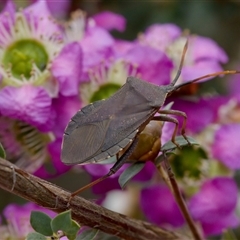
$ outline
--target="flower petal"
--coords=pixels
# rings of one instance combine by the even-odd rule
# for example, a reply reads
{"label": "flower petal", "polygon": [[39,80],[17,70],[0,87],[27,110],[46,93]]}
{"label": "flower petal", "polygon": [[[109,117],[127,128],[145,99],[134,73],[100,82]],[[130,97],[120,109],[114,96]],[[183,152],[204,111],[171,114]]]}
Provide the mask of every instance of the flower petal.
{"label": "flower petal", "polygon": [[81,106],[81,102],[78,96],[64,97],[66,96],[59,95],[58,98],[53,99],[52,102],[52,107],[55,113],[56,117],[55,121],[55,125],[51,130],[57,138],[61,138],[65,129],[71,118],[80,108]]}
{"label": "flower petal", "polygon": [[204,222],[202,223],[202,227],[206,236],[213,235],[218,235],[224,232],[226,229],[231,228],[235,228],[240,225],[240,220],[238,216],[234,213],[228,215],[223,218],[219,218],[218,221],[210,223],[206,223]]}
{"label": "flower petal", "polygon": [[15,20],[15,14],[16,8],[12,0],[8,0],[6,3],[6,4],[0,15],[0,37],[1,35],[0,40],[1,46],[4,42],[9,41],[8,39],[9,35],[8,37],[11,28],[14,24]]}
{"label": "flower petal", "polygon": [[141,78],[143,79],[159,85],[169,84],[170,80],[170,72],[172,69],[173,65],[171,60],[167,57],[165,53],[162,52],[152,48],[148,46],[143,46],[136,44],[133,48],[128,51],[122,58],[127,62],[131,63],[133,66],[137,66],[137,71]]}
{"label": "flower petal", "polygon": [[52,72],[53,76],[57,79],[60,85],[60,88],[59,90],[63,96],[70,96],[77,95],[78,93],[78,87],[82,71],[82,51],[80,46],[76,41],[65,46],[58,56],[53,62],[52,67]]}
{"label": "flower petal", "polygon": [[48,7],[46,0],[37,0],[39,1],[35,1],[35,3],[31,4],[31,5],[24,9],[25,14],[27,14],[32,13],[33,15],[33,16],[37,17],[41,16],[42,17],[46,16],[45,17],[51,16],[51,14]]}
{"label": "flower petal", "polygon": [[229,227],[235,226],[236,222],[236,217],[233,213],[236,207],[237,201],[237,188],[236,184],[234,180],[228,177],[216,177],[216,178],[208,180],[202,185],[200,191],[190,199],[189,204],[189,209],[192,214],[193,218],[199,221],[203,224],[203,229],[206,234],[212,233],[219,234],[225,229]]}
{"label": "flower petal", "polygon": [[[119,175],[126,169],[128,165],[126,164],[115,173],[108,178],[103,181],[100,182],[92,187],[92,191],[96,194],[104,194],[114,189],[120,189],[120,186],[118,182]],[[112,166],[114,165],[112,164],[88,164],[90,165],[85,165],[84,168],[92,177],[91,176],[91,181],[94,181],[99,178],[107,174]]]}
{"label": "flower petal", "polygon": [[43,37],[49,36],[53,36],[53,32],[55,35],[59,35],[60,31],[60,28],[53,19],[53,18],[46,2],[46,0],[38,0],[38,1],[26,8],[23,11],[29,22],[33,22],[34,25],[39,34],[46,35]]}
{"label": "flower petal", "polygon": [[14,16],[16,11],[16,7],[13,1],[11,0],[7,0],[5,6],[0,15],[0,23],[1,21],[3,25],[4,24],[7,29],[9,29],[9,24],[8,20],[9,20],[8,18],[9,16],[13,24],[14,20]]}
{"label": "flower petal", "polygon": [[[197,133],[203,130],[207,125],[211,123],[215,120],[216,114],[218,109],[213,109],[210,103],[212,99],[203,99],[193,100],[175,99],[172,109],[176,109],[185,112],[188,118],[187,121],[187,130],[191,132],[192,133]],[[181,126],[183,118],[178,117]],[[196,111],[197,109],[197,113],[196,115]],[[203,117],[198,117],[201,116]]]}
{"label": "flower petal", "polygon": [[13,239],[25,238],[26,237],[28,233],[33,232],[33,230],[29,223],[30,223],[30,216],[32,211],[40,211],[45,213],[51,217],[55,217],[56,213],[52,212],[52,211],[45,208],[40,207],[33,203],[28,203],[22,206],[15,204],[10,204],[4,209],[3,213],[9,225],[9,229],[13,231],[10,233],[15,235],[10,237],[13,237]]}
{"label": "flower petal", "polygon": [[[57,1],[57,5],[55,0],[45,0],[47,4],[50,11],[51,11],[52,15],[58,18],[66,18],[66,16],[70,9],[70,4],[72,3],[68,0],[65,0]],[[32,4],[40,0],[31,0]]]}
{"label": "flower petal", "polygon": [[226,63],[228,60],[228,58],[226,54],[223,50],[223,49],[219,47],[217,43],[212,40],[212,39],[200,36],[194,36],[196,37],[191,37],[189,47],[189,52],[193,60],[196,62],[202,59],[211,59],[222,63]]}
{"label": "flower petal", "polygon": [[132,48],[133,48],[133,47],[135,43],[130,41],[122,40],[115,40],[114,47],[113,45],[114,54],[117,58],[118,57],[125,54]]}
{"label": "flower petal", "polygon": [[[107,174],[112,166],[114,165],[112,164],[87,164],[89,165],[85,165],[84,168],[89,174],[96,177],[100,177]],[[114,178],[117,177],[126,169],[127,165],[126,163],[122,168],[121,168],[114,174],[110,176],[110,178]]]}
{"label": "flower petal", "polygon": [[[183,66],[181,74],[181,79],[182,77],[183,81],[189,81],[202,76],[212,73],[216,72],[223,71],[223,69],[219,63],[215,60],[211,59],[204,59],[196,62],[192,65],[189,65]],[[206,78],[200,81],[202,82],[210,79],[214,77],[209,77],[211,78]]]}
{"label": "flower petal", "polygon": [[139,42],[144,45],[147,45],[162,51],[165,51],[168,46],[177,38],[181,36],[181,29],[177,26],[173,24],[169,23],[165,23],[167,24],[154,24],[147,28],[147,29],[144,34],[141,34],[139,38]]}
{"label": "flower petal", "polygon": [[239,103],[240,101],[239,93],[240,91],[240,83],[239,85],[240,78],[239,74],[235,74],[237,75],[232,75],[228,81],[228,90],[230,94],[239,99]]}
{"label": "flower petal", "polygon": [[107,30],[113,30],[115,29],[121,32],[123,32],[125,29],[126,25],[126,21],[124,17],[122,15],[118,14],[109,11],[106,11],[99,13],[93,16],[93,18],[98,26],[103,28]]}
{"label": "flower petal", "polygon": [[151,164],[153,163],[149,161],[145,163],[144,167],[138,174],[134,176],[133,180],[136,181],[145,182],[151,180],[156,170],[156,169],[154,165],[155,164]]}
{"label": "flower petal", "polygon": [[[120,190],[121,188],[118,181],[118,176],[113,176],[112,178],[108,178],[103,181],[100,182],[92,187],[92,192],[95,194],[106,194],[110,191],[115,190]],[[92,176],[91,181],[94,181],[98,179],[99,178],[93,177]]]}
{"label": "flower petal", "polygon": [[49,171],[49,162],[47,163],[48,165],[47,166],[43,164],[34,172],[34,175],[45,179],[56,177],[66,172],[71,169],[72,166],[67,166],[62,163],[60,159],[62,139],[57,138],[54,142],[52,142],[45,147],[47,147],[48,155],[48,162],[50,158],[50,164],[54,170],[53,171]]}
{"label": "flower petal", "polygon": [[104,60],[106,60],[110,58],[113,54],[113,52],[112,48],[114,45],[114,40],[113,38],[106,30],[99,27],[88,27],[82,40],[79,42],[83,50],[83,72],[84,74],[82,78],[86,81],[86,80],[88,76],[88,71],[93,69],[92,68],[100,63]]}
{"label": "flower petal", "polygon": [[3,88],[0,92],[0,111],[3,116],[7,116],[16,119],[24,121],[37,127],[43,124],[48,120],[50,116],[51,106],[51,99],[47,93],[43,88],[39,87],[34,87],[30,85],[24,85],[23,87],[19,88],[8,86]]}
{"label": "flower petal", "polygon": [[239,140],[240,124],[225,124],[227,125],[223,125],[216,131],[214,139],[214,143],[212,145],[212,154],[214,158],[215,158],[224,164],[231,169],[239,169],[240,167],[240,163],[239,159],[240,153],[240,144]]}
{"label": "flower petal", "polygon": [[143,189],[141,193],[140,200],[140,204],[143,211],[146,217],[152,222],[159,225],[170,224],[174,227],[179,227],[183,225],[184,223],[184,219],[179,209],[178,205],[177,205],[171,192],[166,185],[155,185],[148,188]]}

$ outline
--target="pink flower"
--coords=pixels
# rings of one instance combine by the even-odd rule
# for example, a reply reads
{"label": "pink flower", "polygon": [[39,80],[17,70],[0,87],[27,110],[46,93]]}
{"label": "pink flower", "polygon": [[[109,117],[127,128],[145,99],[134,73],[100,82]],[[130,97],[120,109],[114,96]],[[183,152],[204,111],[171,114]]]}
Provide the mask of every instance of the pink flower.
{"label": "pink flower", "polygon": [[99,65],[104,59],[107,60],[112,56],[112,48],[114,44],[114,40],[112,36],[104,29],[96,26],[88,26],[85,33],[84,32],[84,37],[79,41],[81,48],[82,46],[83,54],[83,74],[82,79],[86,81],[87,79],[88,81],[88,74],[89,70],[93,69],[93,67]]}
{"label": "pink flower", "polygon": [[[55,0],[45,0],[52,15],[58,18],[66,17],[68,12],[70,9],[70,1],[68,0],[63,0],[55,2],[57,1]],[[32,3],[39,1],[43,1],[41,0],[31,0]]]}
{"label": "pink flower", "polygon": [[120,58],[129,63],[134,67],[135,65],[136,67],[136,71],[138,75],[140,78],[158,85],[162,85],[167,84],[170,82],[170,71],[172,70],[173,64],[172,66],[172,61],[168,58],[166,54],[162,52],[152,48],[148,46],[143,46],[136,44],[130,49],[122,56]]}
{"label": "pink flower", "polygon": [[[198,36],[189,36],[188,50],[186,55],[179,82],[183,81],[187,81],[214,72],[222,71],[222,68],[220,64],[228,62],[228,58],[226,54],[214,41],[209,38]],[[174,72],[176,71],[179,65],[181,57],[180,52],[182,52],[183,47],[186,40],[182,35],[180,29],[176,25],[172,24],[154,24],[147,29],[145,33],[141,34],[138,40],[140,44],[150,46],[154,48],[165,52],[174,63]]]}
{"label": "pink flower", "polygon": [[141,209],[148,220],[154,223],[162,226],[166,226],[170,224],[171,226],[175,227],[179,227],[183,225],[185,221],[179,209],[178,205],[177,205],[171,192],[168,188],[168,187],[164,185],[159,184],[157,185],[153,185],[147,188],[145,188],[141,191],[140,200]]}
{"label": "pink flower", "polygon": [[138,41],[142,44],[151,46],[161,51],[166,51],[166,48],[173,42],[178,38],[181,36],[181,30],[179,27],[175,25],[170,23],[165,23],[167,24],[154,24],[147,28],[145,32],[146,33],[141,34],[139,37]]}
{"label": "pink flower", "polygon": [[34,231],[31,226],[30,223],[30,216],[32,211],[40,211],[45,213],[51,217],[53,217],[57,214],[47,209],[45,209],[36,205],[32,203],[28,203],[22,206],[15,204],[10,204],[4,209],[3,213],[8,225],[8,233],[11,239],[16,239],[25,238],[28,234],[29,233]]}
{"label": "pink flower", "polygon": [[[1,130],[0,137],[0,141],[6,150],[8,159],[14,161],[20,167],[28,171],[33,173],[38,170],[37,174],[41,175],[39,172],[41,167],[45,169],[42,165],[52,158],[52,164],[57,167],[53,175],[57,175],[70,169],[57,163],[60,159],[60,145],[62,134],[67,123],[66,118],[69,120],[74,113],[80,106],[79,92],[78,90],[82,72],[82,50],[79,43],[68,41],[65,35],[63,28],[53,18],[46,2],[40,0],[21,11],[17,12],[13,3],[9,0],[4,10],[0,15],[0,57],[2,64],[0,67],[0,126]],[[69,99],[62,97],[62,95],[71,98],[75,97],[73,106],[76,106],[75,101],[78,103],[78,108],[74,108],[74,111],[70,111],[73,107],[64,112],[59,112],[56,102],[60,102],[64,105]],[[49,173],[41,173],[46,177],[52,175]],[[64,113],[64,116],[58,117],[59,113]]]}
{"label": "pink flower", "polygon": [[76,41],[65,46],[62,50],[58,56],[54,61],[51,68],[52,74],[54,78],[58,79],[59,85],[59,91],[62,95],[67,96],[73,96],[78,94],[78,88],[79,82],[82,72],[82,50],[80,46]]}
{"label": "pink flower", "polygon": [[93,18],[97,26],[104,28],[107,30],[113,30],[115,29],[121,32],[123,32],[124,31],[126,26],[126,22],[125,18],[118,14],[112,12],[106,11],[99,13],[93,16]]}
{"label": "pink flower", "polygon": [[237,188],[236,184],[232,178],[226,177],[215,177],[217,178],[210,179],[204,182],[200,189],[200,191],[191,198],[189,202],[189,208],[192,215],[195,220],[200,222],[202,226],[204,232],[206,236],[217,234],[221,234],[225,229],[229,228],[233,228],[239,225],[240,222],[238,218],[235,213],[235,209],[237,204]]}
{"label": "pink flower", "polygon": [[229,168],[232,169],[239,169],[240,167],[240,162],[239,158],[240,154],[240,144],[239,140],[240,124],[236,123],[231,123],[220,126],[219,128],[215,133],[214,139],[213,142],[211,149],[213,157],[217,160],[221,162]]}
{"label": "pink flower", "polygon": [[50,117],[51,109],[51,99],[45,89],[41,87],[34,87],[30,85],[26,85],[19,88],[8,86],[3,88],[0,92],[0,111],[2,116],[6,116],[12,118],[24,121],[37,127],[38,127],[46,123]]}

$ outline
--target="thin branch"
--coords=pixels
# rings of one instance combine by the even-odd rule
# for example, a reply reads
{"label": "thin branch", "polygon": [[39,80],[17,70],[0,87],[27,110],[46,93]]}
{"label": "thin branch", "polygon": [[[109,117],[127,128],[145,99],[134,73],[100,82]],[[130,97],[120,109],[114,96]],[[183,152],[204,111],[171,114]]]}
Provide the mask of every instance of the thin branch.
{"label": "thin branch", "polygon": [[[124,215],[113,212],[91,202],[80,197],[77,196],[72,199],[69,207],[72,211],[72,217],[81,225],[83,225],[98,229],[104,232],[118,236],[122,239],[131,240],[157,240],[162,239],[166,240],[189,239],[189,237],[181,235],[175,232],[168,231],[146,222],[130,218]],[[0,158],[0,188],[12,193],[46,208],[50,209],[58,213],[62,212],[68,209],[68,201],[71,194],[63,189],[51,183],[34,176],[20,169],[8,161]]]}
{"label": "thin branch", "polygon": [[186,205],[179,188],[173,173],[171,169],[171,167],[168,161],[167,157],[164,152],[165,158],[164,162],[166,167],[168,176],[171,184],[171,189],[175,197],[175,199],[191,231],[195,240],[201,240],[203,239],[196,226]]}

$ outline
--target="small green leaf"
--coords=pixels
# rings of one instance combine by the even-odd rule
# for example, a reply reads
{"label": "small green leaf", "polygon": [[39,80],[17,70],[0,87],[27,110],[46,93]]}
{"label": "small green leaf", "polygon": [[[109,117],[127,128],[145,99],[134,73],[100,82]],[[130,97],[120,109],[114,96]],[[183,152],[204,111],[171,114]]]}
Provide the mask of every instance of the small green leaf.
{"label": "small green leaf", "polygon": [[88,229],[84,231],[79,235],[77,236],[76,240],[93,240],[97,235],[99,231],[100,230],[94,229]]}
{"label": "small green leaf", "polygon": [[50,236],[54,233],[53,232],[51,228],[51,223],[52,219],[49,216],[42,212],[36,211],[32,211],[31,214],[30,221],[31,225],[35,231],[44,235],[45,236]]}
{"label": "small green leaf", "polygon": [[47,238],[47,237],[39,233],[35,232],[33,233],[29,233],[26,238],[26,240],[46,240]]}
{"label": "small green leaf", "polygon": [[137,162],[131,165],[126,169],[125,170],[120,176],[118,180],[119,184],[120,184],[121,188],[124,188],[128,181],[130,180],[138,173],[142,170],[145,164],[145,162]]}
{"label": "small green leaf", "polygon": [[[161,149],[161,151],[167,151],[176,149],[178,147],[171,141],[169,141],[163,145]],[[188,145],[188,143],[184,137],[182,136],[177,136],[175,139],[176,142],[180,147]],[[191,137],[187,136],[187,138],[190,144],[193,145],[200,145]]]}
{"label": "small green leaf", "polygon": [[1,143],[0,144],[0,157],[5,159],[6,157],[6,153]]}
{"label": "small green leaf", "polygon": [[226,229],[228,230],[225,230],[223,234],[221,239],[224,240],[224,239],[233,240],[237,240],[238,238],[237,237],[231,229]]}
{"label": "small green leaf", "polygon": [[53,219],[52,218],[51,225],[52,229],[54,233],[56,233],[60,230],[64,232],[64,233],[69,229],[72,227],[71,212],[71,210],[70,210],[63,212],[59,214]]}
{"label": "small green leaf", "polygon": [[79,224],[75,221],[71,219],[71,210],[68,210],[58,215],[52,220],[51,224],[53,232],[56,233],[60,230],[62,231],[69,240],[75,240],[78,232],[80,228]]}
{"label": "small green leaf", "polygon": [[201,157],[204,155],[201,148],[196,148],[196,149],[190,146],[188,146],[184,147],[184,148],[171,158],[171,165],[177,179],[178,178],[183,178],[185,177],[195,179],[199,179],[201,176],[201,170],[204,158]]}
{"label": "small green leaf", "polygon": [[172,154],[174,153],[166,153],[166,157],[165,158],[164,154],[159,155],[154,161],[155,166],[159,166],[159,164],[165,160],[167,156],[168,159],[168,155]]}
{"label": "small green leaf", "polygon": [[66,236],[67,236],[69,240],[75,240],[77,235],[80,228],[79,224],[75,221],[73,220],[72,219],[72,223],[71,227],[64,232]]}

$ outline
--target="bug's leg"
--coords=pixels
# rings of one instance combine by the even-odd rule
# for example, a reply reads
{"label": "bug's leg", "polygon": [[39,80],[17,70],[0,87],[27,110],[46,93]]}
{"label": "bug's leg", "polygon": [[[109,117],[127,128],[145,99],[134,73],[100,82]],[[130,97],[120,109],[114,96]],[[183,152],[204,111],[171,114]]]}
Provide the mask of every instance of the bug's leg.
{"label": "bug's leg", "polygon": [[138,142],[138,136],[133,140],[132,144],[129,147],[124,153],[113,166],[106,175],[103,176],[94,181],[89,184],[88,184],[83,187],[72,193],[69,199],[68,203],[70,203],[71,199],[75,196],[82,192],[83,191],[87,189],[104,180],[110,176],[116,173],[123,165],[126,162],[133,152]]}
{"label": "bug's leg", "polygon": [[180,149],[181,149],[181,147],[178,143],[177,144],[175,140],[177,133],[179,124],[178,120],[172,117],[166,116],[162,116],[163,115],[159,116],[154,116],[152,120],[158,121],[171,122],[175,124],[175,126],[171,141]]}
{"label": "bug's leg", "polygon": [[186,125],[187,121],[187,117],[186,113],[181,111],[175,110],[159,110],[158,113],[162,114],[166,114],[167,116],[167,114],[179,116],[183,117],[183,122],[181,130],[181,134],[188,143],[190,145],[191,145],[185,133]]}

